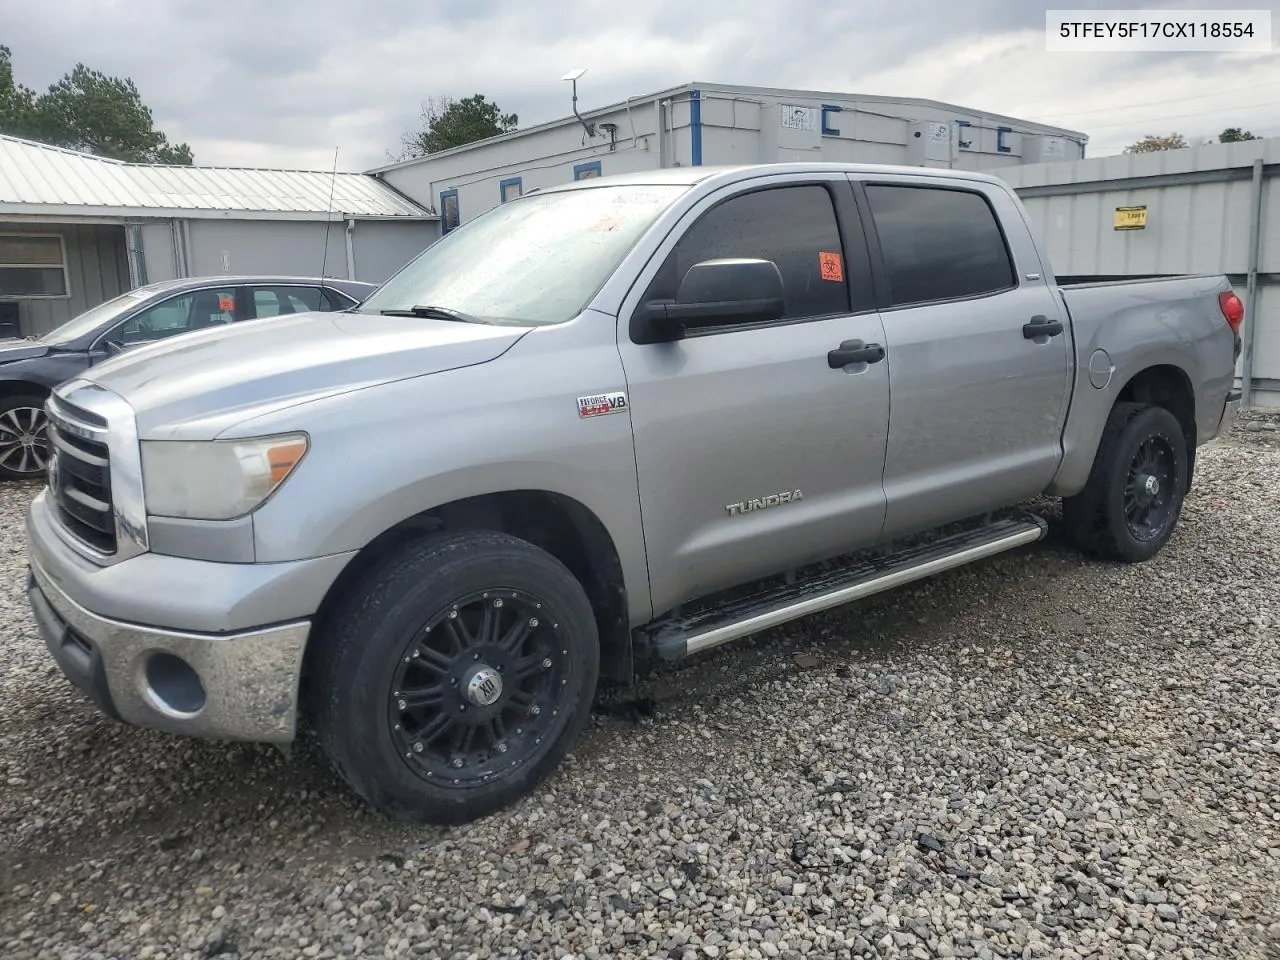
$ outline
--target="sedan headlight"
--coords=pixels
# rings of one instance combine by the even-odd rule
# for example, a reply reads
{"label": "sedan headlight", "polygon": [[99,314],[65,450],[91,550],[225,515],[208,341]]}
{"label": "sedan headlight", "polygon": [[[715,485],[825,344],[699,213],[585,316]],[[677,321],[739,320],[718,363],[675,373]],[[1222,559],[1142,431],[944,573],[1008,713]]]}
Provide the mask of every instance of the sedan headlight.
{"label": "sedan headlight", "polygon": [[158,516],[210,520],[233,519],[252,512],[278,488],[303,458],[308,450],[308,439],[304,433],[236,440],[194,441],[141,441],[141,458],[147,513]]}

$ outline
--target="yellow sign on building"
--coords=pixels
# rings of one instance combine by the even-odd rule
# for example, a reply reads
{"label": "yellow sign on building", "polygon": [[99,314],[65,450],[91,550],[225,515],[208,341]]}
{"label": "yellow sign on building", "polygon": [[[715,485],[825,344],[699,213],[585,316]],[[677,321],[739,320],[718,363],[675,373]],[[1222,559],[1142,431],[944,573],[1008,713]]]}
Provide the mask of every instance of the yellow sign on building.
{"label": "yellow sign on building", "polygon": [[1139,230],[1145,228],[1147,220],[1147,210],[1146,205],[1139,206],[1115,207],[1114,230]]}

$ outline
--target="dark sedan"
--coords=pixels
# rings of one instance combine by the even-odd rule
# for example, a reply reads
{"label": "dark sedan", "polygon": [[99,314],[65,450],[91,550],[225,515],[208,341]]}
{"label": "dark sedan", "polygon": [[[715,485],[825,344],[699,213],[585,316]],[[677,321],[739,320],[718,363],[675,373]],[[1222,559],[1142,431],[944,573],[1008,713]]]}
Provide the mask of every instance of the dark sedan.
{"label": "dark sedan", "polygon": [[38,338],[0,340],[0,479],[27,479],[42,476],[48,459],[43,404],[51,389],[100,361],[134,346],[218,325],[312,311],[340,311],[356,305],[375,289],[374,284],[330,278],[252,277],[219,276],[165,281],[139,287],[97,306]]}

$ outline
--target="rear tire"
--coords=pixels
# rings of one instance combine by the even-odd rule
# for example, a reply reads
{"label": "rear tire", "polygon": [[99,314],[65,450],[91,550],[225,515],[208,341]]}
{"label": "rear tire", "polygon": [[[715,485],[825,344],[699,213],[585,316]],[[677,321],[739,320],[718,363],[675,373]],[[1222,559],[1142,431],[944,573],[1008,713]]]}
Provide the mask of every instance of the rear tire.
{"label": "rear tire", "polygon": [[1107,420],[1086,487],[1077,495],[1063,500],[1063,518],[1068,535],[1081,550],[1109,559],[1130,563],[1147,561],[1161,550],[1173,534],[1187,490],[1189,462],[1186,438],[1176,417],[1165,408],[1121,401],[1115,404]]}
{"label": "rear tire", "polygon": [[599,673],[599,642],[591,604],[581,585],[556,558],[528,542],[497,532],[445,534],[407,545],[359,580],[320,627],[313,652],[315,673],[307,704],[324,750],[349,786],[378,810],[399,818],[441,824],[462,824],[497,811],[529,793],[558,766],[587,723]]}
{"label": "rear tire", "polygon": [[0,480],[29,480],[42,478],[45,474],[49,452],[44,398],[36,395],[22,395],[0,398]]}

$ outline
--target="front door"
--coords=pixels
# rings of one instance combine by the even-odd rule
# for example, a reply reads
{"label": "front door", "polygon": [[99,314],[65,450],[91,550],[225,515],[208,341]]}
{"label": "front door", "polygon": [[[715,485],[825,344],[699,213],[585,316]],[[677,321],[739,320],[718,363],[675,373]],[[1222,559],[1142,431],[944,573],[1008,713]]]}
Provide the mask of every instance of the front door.
{"label": "front door", "polygon": [[[774,175],[753,186],[736,185],[709,197],[691,211],[660,250],[620,320],[619,347],[626,375],[654,612],[658,616],[682,601],[876,542],[886,509],[881,479],[889,415],[888,369],[884,361],[840,364],[828,355],[850,339],[883,346],[885,333],[873,304],[867,250],[849,182],[843,177],[786,178]],[[627,329],[632,307],[652,299],[673,298],[680,280],[692,265],[712,258],[764,258],[778,264],[786,291],[785,317],[778,321],[701,329],[674,343],[636,343]]]}
{"label": "front door", "polygon": [[177,294],[136,313],[98,338],[91,352],[91,360],[96,361],[119,351],[196,331],[238,322],[246,318],[246,297],[243,288],[229,285],[195,289]]}
{"label": "front door", "polygon": [[[1061,458],[1061,436],[1070,390],[1071,336],[1056,293],[1039,277],[1040,267],[1030,236],[1015,205],[1004,191],[981,183],[965,188],[884,181],[865,184],[867,204],[875,227],[887,290],[881,296],[893,397],[884,480],[887,502],[886,539],[1019,502],[1042,491],[1054,476]],[[1031,325],[1040,317],[1054,333],[1038,335]]]}

